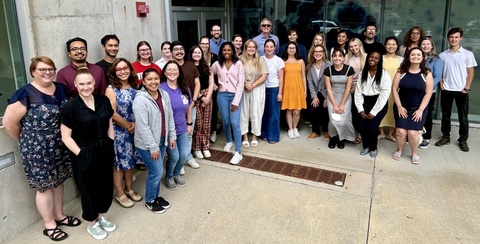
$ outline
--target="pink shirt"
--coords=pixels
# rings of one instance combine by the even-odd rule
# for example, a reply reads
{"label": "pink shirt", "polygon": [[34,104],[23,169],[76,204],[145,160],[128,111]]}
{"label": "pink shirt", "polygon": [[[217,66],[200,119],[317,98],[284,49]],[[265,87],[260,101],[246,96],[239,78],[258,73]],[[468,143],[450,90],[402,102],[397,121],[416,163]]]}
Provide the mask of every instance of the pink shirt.
{"label": "pink shirt", "polygon": [[240,60],[235,63],[227,70],[226,66],[220,67],[218,60],[211,66],[211,70],[213,74],[218,76],[219,91],[226,92],[235,93],[234,100],[233,98],[232,104],[237,106],[240,102],[243,92],[245,80],[244,66]]}

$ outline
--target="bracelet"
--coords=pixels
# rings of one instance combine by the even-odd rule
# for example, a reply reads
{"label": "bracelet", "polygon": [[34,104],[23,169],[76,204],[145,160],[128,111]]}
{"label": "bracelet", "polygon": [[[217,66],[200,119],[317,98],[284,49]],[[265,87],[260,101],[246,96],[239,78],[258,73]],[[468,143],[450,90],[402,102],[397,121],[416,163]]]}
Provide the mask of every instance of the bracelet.
{"label": "bracelet", "polygon": [[464,90],[468,93],[470,93],[470,89],[466,88],[462,89]]}
{"label": "bracelet", "polygon": [[186,124],[189,126],[192,126],[193,124],[193,122],[191,122]]}

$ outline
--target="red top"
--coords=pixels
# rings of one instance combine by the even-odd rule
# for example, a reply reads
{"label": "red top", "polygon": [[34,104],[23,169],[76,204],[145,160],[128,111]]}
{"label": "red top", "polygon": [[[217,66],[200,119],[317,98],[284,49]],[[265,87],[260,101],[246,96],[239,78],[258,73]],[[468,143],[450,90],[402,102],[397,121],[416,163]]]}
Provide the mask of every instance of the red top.
{"label": "red top", "polygon": [[137,73],[138,81],[139,86],[142,82],[143,78],[143,73],[146,69],[151,68],[152,68],[158,71],[160,76],[161,76],[162,72],[161,68],[157,65],[155,63],[151,63],[147,66],[144,65],[139,63],[139,62],[136,61],[131,63],[134,69],[134,71]]}

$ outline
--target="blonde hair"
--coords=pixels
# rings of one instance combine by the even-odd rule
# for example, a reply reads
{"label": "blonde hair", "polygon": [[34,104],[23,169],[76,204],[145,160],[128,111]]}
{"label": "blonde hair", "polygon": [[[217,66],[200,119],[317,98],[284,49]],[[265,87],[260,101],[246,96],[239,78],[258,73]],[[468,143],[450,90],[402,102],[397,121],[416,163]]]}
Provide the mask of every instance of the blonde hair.
{"label": "blonde hair", "polygon": [[318,35],[319,36],[323,39],[322,44],[320,44],[323,48],[324,49],[324,53],[325,61],[329,60],[328,59],[328,52],[326,46],[326,41],[325,36],[324,34],[319,32],[315,34],[312,40],[312,44],[308,52],[307,56],[307,60],[310,61],[313,56],[313,52],[315,47],[316,47],[315,43],[315,39]]}
{"label": "blonde hair", "polygon": [[[359,50],[360,68],[362,70],[364,68],[366,60],[366,54],[363,47],[363,43],[357,38],[353,38],[349,41],[349,46],[350,44],[350,43],[354,42],[359,46]],[[350,49],[350,47],[348,47],[348,52],[346,56],[345,63],[348,63],[348,60],[354,56],[353,52]]]}
{"label": "blonde hair", "polygon": [[261,70],[260,58],[258,52],[258,46],[256,42],[252,39],[249,39],[245,41],[242,54],[240,57],[241,62],[245,65],[249,60],[250,60],[247,53],[247,48],[250,43],[253,43],[255,47],[256,51],[255,51],[253,59],[252,58],[251,62],[253,66],[256,70],[258,72],[262,71]]}
{"label": "blonde hair", "polygon": [[326,52],[326,48],[322,45],[320,44],[316,44],[318,45],[314,45],[313,48],[310,49],[308,57],[308,60],[307,71],[316,61],[314,57],[313,53],[315,49],[315,48],[320,47],[323,49],[324,53],[323,57],[321,61],[323,62],[327,62]]}

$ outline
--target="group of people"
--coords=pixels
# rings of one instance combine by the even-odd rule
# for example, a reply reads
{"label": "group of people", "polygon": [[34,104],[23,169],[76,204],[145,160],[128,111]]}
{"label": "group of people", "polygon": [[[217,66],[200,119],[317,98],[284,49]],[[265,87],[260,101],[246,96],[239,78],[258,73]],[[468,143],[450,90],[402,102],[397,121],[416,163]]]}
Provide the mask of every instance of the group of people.
{"label": "group of people", "polygon": [[[9,135],[18,142],[28,183],[37,190],[36,200],[37,208],[44,221],[43,234],[56,241],[69,237],[59,226],[79,226],[82,220],[63,213],[63,182],[73,175],[80,193],[84,220],[88,222],[87,232],[97,239],[103,239],[117,226],[105,217],[112,203],[112,194],[121,206],[127,208],[144,199],[146,208],[155,213],[164,213],[171,205],[159,194],[166,154],[164,185],[171,190],[186,186],[184,165],[200,168],[194,158],[211,158],[210,143],[215,143],[219,131],[222,127],[227,141],[222,150],[229,152],[234,148],[230,163],[236,165],[242,160],[242,147],[256,147],[261,139],[271,144],[279,142],[282,121],[287,127],[287,137],[293,139],[300,137],[298,126],[302,110],[307,110],[306,117],[313,129],[307,139],[312,140],[322,135],[329,139],[328,148],[344,148],[346,141],[362,144],[361,155],[378,156],[378,139],[386,138],[398,143],[392,159],[400,160],[407,139],[411,150],[411,163],[420,164],[417,148],[426,148],[430,144],[432,125],[432,111],[437,86],[441,87],[442,137],[435,145],[442,146],[450,143],[450,119],[453,101],[456,101],[460,124],[460,149],[468,152],[468,97],[476,64],[472,53],[460,46],[464,31],[457,26],[448,32],[449,49],[437,55],[434,43],[418,26],[411,28],[401,47],[395,37],[387,37],[384,44],[375,41],[376,27],[373,23],[366,26],[363,40],[348,37],[348,31],[339,30],[337,42],[328,53],[323,33],[316,34],[309,49],[297,42],[297,30],[289,30],[289,42],[280,47],[278,37],[272,34],[272,21],[262,18],[259,36],[243,41],[242,35],[234,35],[231,42],[223,39],[220,25],[211,26],[211,37],[201,36],[197,45],[187,48],[179,41],[161,43],[162,58],[154,62],[151,45],[146,41],[138,42],[135,62],[117,57],[120,41],[116,35],[106,35],[101,41],[106,56],[96,64],[87,63],[87,41],[78,37],[68,40],[66,46],[71,63],[58,71],[50,57],[33,57],[29,70],[33,81],[17,90],[10,100],[3,118],[3,123]],[[148,171],[144,196],[133,190],[134,167]],[[425,126],[424,141],[418,141],[418,133]]]}

